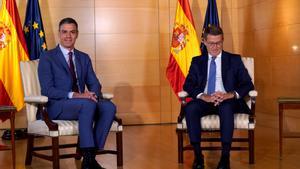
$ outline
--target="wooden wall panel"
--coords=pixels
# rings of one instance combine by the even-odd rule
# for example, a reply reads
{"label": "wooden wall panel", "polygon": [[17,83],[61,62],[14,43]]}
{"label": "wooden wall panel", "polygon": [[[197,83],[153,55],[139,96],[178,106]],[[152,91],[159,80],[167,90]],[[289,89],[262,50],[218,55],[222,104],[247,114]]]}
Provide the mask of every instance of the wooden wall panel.
{"label": "wooden wall panel", "polygon": [[257,101],[257,111],[260,113],[265,113],[277,115],[278,111],[277,98],[281,96],[292,97],[299,97],[300,93],[299,64],[300,60],[299,53],[300,38],[298,34],[300,30],[299,23],[300,19],[299,17],[300,11],[296,8],[300,5],[300,1],[296,0],[285,0],[287,1],[278,0],[270,1],[266,0],[246,1],[233,0],[233,6],[238,12],[238,28],[239,36],[235,40],[239,41],[243,45],[237,48],[241,53],[245,55],[249,54],[255,56],[255,77],[256,89],[258,90],[259,94]]}
{"label": "wooden wall panel", "polygon": [[123,120],[125,124],[161,123],[161,112],[160,114],[161,105],[160,94],[161,90],[160,85],[159,26],[159,8],[158,1],[111,1],[106,1],[96,0],[95,5],[96,54],[96,71],[101,80],[103,86],[112,89],[116,98],[114,100],[118,107],[118,114]]}
{"label": "wooden wall panel", "polygon": [[156,8],[158,7],[158,3],[161,3],[157,0],[122,0],[95,0],[96,7],[113,8]]}
{"label": "wooden wall panel", "polygon": [[97,46],[96,49],[97,55],[97,59],[102,60],[111,60],[109,61],[118,60],[153,60],[159,58],[158,48],[159,50],[158,41],[158,34],[153,33],[143,34],[131,34],[121,33],[119,34],[97,34],[96,39]]}
{"label": "wooden wall panel", "polygon": [[158,123],[158,120],[160,120],[160,100],[159,102],[160,93],[159,86],[143,86],[139,87],[135,86],[132,86],[128,83],[121,83],[113,87],[113,94],[115,95],[114,102],[117,104],[118,116],[122,118],[126,124],[141,124]]}
{"label": "wooden wall panel", "polygon": [[158,11],[157,7],[155,8],[96,8],[96,32],[99,33],[111,34],[112,33],[118,34],[125,33],[142,33],[146,34],[151,33],[158,33]]}
{"label": "wooden wall panel", "polygon": [[159,86],[159,62],[156,60],[150,60],[146,61],[142,60],[138,61],[139,60],[123,60],[107,61],[101,60],[103,61],[98,61],[96,62],[97,68],[97,74],[101,76],[99,76],[103,84],[104,85],[109,87],[119,85],[117,84],[122,83],[124,82],[129,83],[133,86]]}
{"label": "wooden wall panel", "polygon": [[169,85],[168,81],[166,77],[166,67],[168,63],[170,51],[169,40],[170,42],[170,35],[169,37],[170,29],[169,24],[170,20],[169,13],[169,5],[170,5],[168,0],[160,0],[159,3],[159,53],[160,59],[159,57],[160,73],[160,105],[161,103],[160,111],[161,123],[170,123],[172,120],[171,99],[172,95],[171,94],[171,89]]}

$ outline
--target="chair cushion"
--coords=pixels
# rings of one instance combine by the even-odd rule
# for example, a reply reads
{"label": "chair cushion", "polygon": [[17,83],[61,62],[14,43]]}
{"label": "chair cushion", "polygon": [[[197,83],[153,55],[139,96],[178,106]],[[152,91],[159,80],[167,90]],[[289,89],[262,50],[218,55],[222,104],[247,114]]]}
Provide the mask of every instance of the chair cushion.
{"label": "chair cushion", "polygon": [[[77,135],[78,133],[78,121],[60,120],[53,120],[53,122],[57,123],[59,128],[58,131],[52,131],[50,132],[46,124],[43,120],[37,120],[30,123],[28,123],[28,133],[36,134],[39,135],[55,137],[65,135]],[[123,127],[116,121],[113,121],[110,131],[117,132],[123,131]]]}
{"label": "chair cushion", "polygon": [[[201,125],[202,129],[207,130],[218,130],[220,129],[220,125],[219,116],[217,115],[208,115],[201,118]],[[249,125],[249,116],[248,114],[236,113],[238,114],[234,114],[234,127],[237,129],[254,129],[255,125],[253,124]],[[177,123],[177,129],[185,129],[187,128],[186,123],[186,119],[184,118],[181,123]]]}

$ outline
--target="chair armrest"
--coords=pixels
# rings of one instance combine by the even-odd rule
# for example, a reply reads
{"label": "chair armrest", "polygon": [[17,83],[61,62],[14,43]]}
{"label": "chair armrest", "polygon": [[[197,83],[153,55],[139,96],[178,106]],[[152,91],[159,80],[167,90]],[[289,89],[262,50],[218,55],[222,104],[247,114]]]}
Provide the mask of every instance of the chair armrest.
{"label": "chair armrest", "polygon": [[177,92],[179,93],[177,94],[181,102],[181,104],[185,105],[187,103],[186,100],[187,96],[188,98],[188,93],[185,91],[179,91],[181,92]]}
{"label": "chair armrest", "polygon": [[252,91],[248,91],[250,92],[248,93],[250,97],[257,97],[258,93],[256,90],[250,90]]}
{"label": "chair armrest", "polygon": [[112,93],[103,93],[102,96],[103,99],[112,100],[114,96]]}
{"label": "chair armrest", "polygon": [[42,116],[42,120],[45,121],[46,124],[50,131],[57,131],[58,129],[58,124],[54,122],[49,118],[48,113],[46,110],[46,105],[48,101],[48,97],[40,95],[38,96],[28,96],[24,97],[24,99],[25,103],[32,104],[36,104],[38,108],[38,110],[37,110]]}
{"label": "chair armrest", "polygon": [[250,97],[251,105],[251,110],[253,105],[255,108],[256,98],[258,94],[259,93],[255,90],[251,90],[251,92],[250,90],[248,94]]}
{"label": "chair armrest", "polygon": [[250,90],[248,94],[250,97],[251,104],[251,108],[250,112],[251,110],[249,117],[249,123],[252,124],[254,123],[255,119],[255,112],[256,98],[258,94],[259,93],[255,90],[251,90],[251,92]]}
{"label": "chair armrest", "polygon": [[46,124],[49,129],[49,131],[57,131],[58,129],[58,124],[54,122],[50,119],[47,111],[46,110],[46,104],[47,102],[43,103],[38,103],[38,111],[37,109],[38,113],[40,113],[42,115],[42,119]]}
{"label": "chair armrest", "polygon": [[40,96],[42,95],[38,96],[28,96],[24,97],[25,104],[26,103],[35,104],[33,103],[40,104],[47,103],[48,101],[48,97],[44,96]]}
{"label": "chair armrest", "polygon": [[119,125],[122,125],[122,119],[116,116],[115,115],[114,120],[118,122]]}
{"label": "chair armrest", "polygon": [[185,91],[182,91],[178,92],[178,97],[181,98],[186,98],[188,95],[189,94]]}
{"label": "chair armrest", "polygon": [[58,129],[58,124],[54,122],[50,119],[47,111],[46,110],[46,103],[42,103],[44,104],[38,104],[38,114],[39,112],[42,116],[42,119],[46,124],[49,129],[49,131],[57,131]]}
{"label": "chair armrest", "polygon": [[[108,100],[112,100],[114,97],[115,96],[111,93],[103,93],[102,96],[103,99]],[[114,117],[114,121],[115,121],[120,125],[122,125],[122,119],[116,116]]]}
{"label": "chair armrest", "polygon": [[187,103],[186,98],[187,100],[188,94],[186,91],[180,91],[179,93],[178,91],[178,95],[177,93],[179,100],[180,98],[181,106],[180,113],[177,119],[177,123],[182,123],[182,121],[185,115],[184,110],[184,108]]}

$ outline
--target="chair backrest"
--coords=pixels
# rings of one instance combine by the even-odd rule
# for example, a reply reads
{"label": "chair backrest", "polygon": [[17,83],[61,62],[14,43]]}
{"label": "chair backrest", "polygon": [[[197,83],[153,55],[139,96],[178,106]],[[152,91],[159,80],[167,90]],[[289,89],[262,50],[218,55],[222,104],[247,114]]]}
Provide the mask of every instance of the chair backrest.
{"label": "chair backrest", "polygon": [[[242,60],[246,68],[247,69],[249,74],[251,78],[253,83],[254,83],[254,58],[250,57],[242,57]],[[251,102],[249,98],[246,98],[246,102],[249,108],[251,108]]]}
{"label": "chair backrest", "polygon": [[[34,60],[30,61],[21,61],[20,64],[21,73],[23,86],[24,94],[25,98],[27,96],[40,96],[41,94],[40,84],[39,82],[38,75],[37,71],[38,65],[39,60]],[[26,104],[27,120],[28,124],[29,123],[36,120],[37,106],[30,104]]]}
{"label": "chair backrest", "polygon": [[242,60],[245,66],[246,67],[251,78],[253,83],[254,83],[254,58],[250,57],[242,57]]}

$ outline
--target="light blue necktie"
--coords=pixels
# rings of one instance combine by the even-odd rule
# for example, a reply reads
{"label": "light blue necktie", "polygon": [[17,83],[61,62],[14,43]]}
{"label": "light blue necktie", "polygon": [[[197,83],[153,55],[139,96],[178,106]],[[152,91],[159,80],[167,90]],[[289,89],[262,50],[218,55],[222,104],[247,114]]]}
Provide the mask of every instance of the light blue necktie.
{"label": "light blue necktie", "polygon": [[215,61],[216,57],[212,57],[212,59],[210,63],[210,67],[209,72],[208,81],[207,94],[211,95],[211,94],[215,92],[216,75],[216,63]]}

